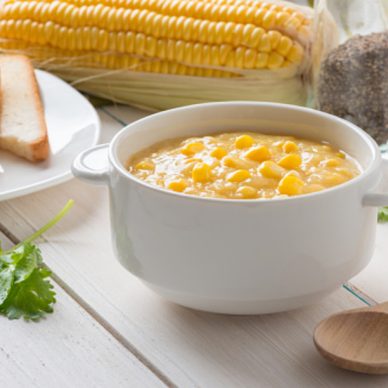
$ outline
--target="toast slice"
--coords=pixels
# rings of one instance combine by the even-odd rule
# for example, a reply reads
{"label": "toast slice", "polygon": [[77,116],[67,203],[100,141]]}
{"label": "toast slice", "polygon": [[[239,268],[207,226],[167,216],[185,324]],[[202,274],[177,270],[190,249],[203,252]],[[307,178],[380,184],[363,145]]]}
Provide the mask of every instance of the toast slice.
{"label": "toast slice", "polygon": [[27,57],[19,55],[0,55],[1,102],[0,127],[0,148],[8,151],[34,162],[45,160],[49,154],[49,146],[47,132],[42,103],[33,67],[30,61]]}

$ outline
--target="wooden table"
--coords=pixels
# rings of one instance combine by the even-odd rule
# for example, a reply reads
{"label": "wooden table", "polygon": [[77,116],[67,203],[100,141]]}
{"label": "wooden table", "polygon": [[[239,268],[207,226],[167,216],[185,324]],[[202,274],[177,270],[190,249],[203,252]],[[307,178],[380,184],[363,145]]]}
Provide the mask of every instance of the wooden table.
{"label": "wooden table", "polygon": [[[69,215],[45,235],[39,244],[47,264],[53,271],[57,294],[55,313],[38,323],[27,323],[21,320],[12,322],[0,316],[0,387],[8,388],[19,387],[155,387],[164,385],[186,387],[388,387],[388,377],[365,376],[336,369],[320,358],[312,343],[313,328],[321,319],[337,311],[388,300],[388,225],[378,225],[376,251],[371,264],[348,284],[317,305],[291,312],[261,316],[224,316],[193,311],[170,304],[152,293],[117,263],[111,250],[107,189],[73,180],[57,187],[24,197],[0,203],[0,238],[6,246],[18,242],[47,221],[72,197],[77,203]],[[103,129],[102,142],[106,142],[124,125],[143,116],[143,112],[129,108],[110,106],[99,109]]]}

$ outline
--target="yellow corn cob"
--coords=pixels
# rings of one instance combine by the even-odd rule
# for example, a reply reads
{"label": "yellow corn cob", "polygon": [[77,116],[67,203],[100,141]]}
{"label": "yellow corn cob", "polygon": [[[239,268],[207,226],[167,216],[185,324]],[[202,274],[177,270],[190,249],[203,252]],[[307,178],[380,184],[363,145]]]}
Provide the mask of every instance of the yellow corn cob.
{"label": "yellow corn cob", "polygon": [[[47,0],[45,1],[7,1],[1,8],[0,37],[4,39],[19,40],[38,45],[47,46],[64,50],[94,51],[129,54],[164,61],[176,62],[188,66],[222,67],[242,69],[275,69],[301,63],[305,54],[303,46],[296,40],[291,39],[286,33],[291,20],[304,20],[301,12],[292,14],[284,7],[289,18],[283,24],[283,33],[276,29],[275,17],[278,10],[269,8],[267,3],[259,2],[249,7],[249,1],[238,6],[226,4],[227,12],[223,14],[220,5],[182,0],[140,0],[123,2],[105,0],[106,6],[96,1],[92,4],[79,6],[82,2],[73,0],[68,2]],[[260,19],[256,14],[261,12],[271,16]],[[195,14],[196,18],[184,15]],[[266,19],[274,21],[270,23]]]}

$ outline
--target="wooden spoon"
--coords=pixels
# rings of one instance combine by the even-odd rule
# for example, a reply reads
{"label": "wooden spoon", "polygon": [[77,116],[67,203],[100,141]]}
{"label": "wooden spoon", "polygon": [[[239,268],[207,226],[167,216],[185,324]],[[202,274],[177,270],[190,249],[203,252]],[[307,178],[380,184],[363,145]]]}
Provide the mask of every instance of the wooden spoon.
{"label": "wooden spoon", "polygon": [[314,343],[321,355],[336,366],[353,371],[371,374],[384,374],[388,373],[388,302],[376,306],[351,310],[333,315],[322,321],[316,328],[314,334]]}

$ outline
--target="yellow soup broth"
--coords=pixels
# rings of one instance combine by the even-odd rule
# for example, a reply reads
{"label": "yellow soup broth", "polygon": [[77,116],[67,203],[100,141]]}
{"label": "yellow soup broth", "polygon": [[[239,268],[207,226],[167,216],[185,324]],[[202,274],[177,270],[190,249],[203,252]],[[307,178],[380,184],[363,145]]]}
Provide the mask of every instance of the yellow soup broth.
{"label": "yellow soup broth", "polygon": [[169,140],[142,151],[129,160],[128,171],[133,175],[149,184],[170,190],[200,197],[235,199],[250,199],[294,196],[323,190],[343,183],[359,175],[360,170],[356,162],[343,152],[327,144],[286,136],[267,135],[251,132],[233,132],[201,137]]}

